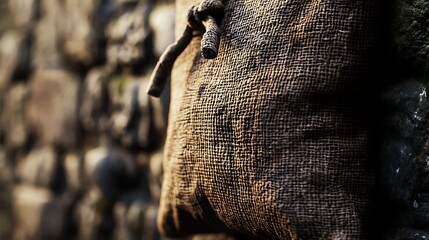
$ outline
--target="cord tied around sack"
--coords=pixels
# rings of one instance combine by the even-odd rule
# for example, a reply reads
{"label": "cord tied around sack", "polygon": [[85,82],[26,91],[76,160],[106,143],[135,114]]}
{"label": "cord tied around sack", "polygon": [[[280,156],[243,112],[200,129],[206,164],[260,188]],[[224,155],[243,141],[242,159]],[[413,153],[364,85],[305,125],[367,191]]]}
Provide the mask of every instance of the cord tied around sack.
{"label": "cord tied around sack", "polygon": [[160,96],[165,86],[167,80],[170,75],[173,65],[178,56],[182,53],[189,44],[194,36],[202,36],[201,41],[201,52],[203,57],[207,59],[212,59],[217,58],[220,41],[220,30],[219,26],[222,20],[224,13],[224,5],[222,0],[204,0],[199,4],[191,7],[188,12],[187,21],[187,26],[179,39],[168,47],[161,56],[156,65],[151,76],[148,94],[156,97]]}

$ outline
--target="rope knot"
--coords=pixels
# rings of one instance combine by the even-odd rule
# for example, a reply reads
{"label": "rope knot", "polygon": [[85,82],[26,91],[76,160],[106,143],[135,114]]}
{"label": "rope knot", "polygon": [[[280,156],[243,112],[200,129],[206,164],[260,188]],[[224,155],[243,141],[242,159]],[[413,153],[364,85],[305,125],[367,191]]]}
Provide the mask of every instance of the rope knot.
{"label": "rope knot", "polygon": [[194,18],[197,22],[201,23],[209,17],[213,17],[219,25],[224,15],[224,10],[225,8],[223,2],[219,0],[204,0],[198,5],[193,6],[189,9],[188,18]]}
{"label": "rope knot", "polygon": [[166,81],[170,74],[174,63],[177,58],[189,44],[194,36],[194,32],[196,32],[198,36],[202,34],[201,43],[201,52],[204,58],[209,59],[217,58],[220,41],[220,30],[219,26],[223,18],[225,8],[222,0],[204,0],[199,4],[191,7],[188,12],[186,28],[181,37],[174,43],[169,46],[161,56],[152,74],[148,94],[157,97],[161,94],[165,85]]}

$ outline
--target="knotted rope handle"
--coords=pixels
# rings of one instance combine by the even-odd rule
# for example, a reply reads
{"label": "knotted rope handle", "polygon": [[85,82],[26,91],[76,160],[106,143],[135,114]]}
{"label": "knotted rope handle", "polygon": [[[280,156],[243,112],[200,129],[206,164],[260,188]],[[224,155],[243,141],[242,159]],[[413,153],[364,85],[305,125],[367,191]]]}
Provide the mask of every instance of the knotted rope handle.
{"label": "knotted rope handle", "polygon": [[156,97],[160,96],[165,86],[167,80],[171,73],[172,68],[176,59],[185,49],[189,44],[194,36],[194,32],[203,33],[201,41],[201,52],[204,58],[209,59],[213,59],[217,57],[220,40],[220,30],[219,25],[222,20],[224,12],[224,6],[222,0],[204,0],[198,5],[192,6],[188,12],[187,21],[187,25],[181,37],[175,42],[167,47],[167,48],[161,56],[157,63],[151,76],[148,94]]}

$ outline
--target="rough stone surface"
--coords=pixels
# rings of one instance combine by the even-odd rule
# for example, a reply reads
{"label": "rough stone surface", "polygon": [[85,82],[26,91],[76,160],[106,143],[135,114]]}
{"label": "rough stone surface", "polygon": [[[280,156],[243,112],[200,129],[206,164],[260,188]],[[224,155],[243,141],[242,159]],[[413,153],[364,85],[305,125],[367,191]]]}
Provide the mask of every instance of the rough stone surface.
{"label": "rough stone surface", "polygon": [[[14,179],[14,173],[13,164],[10,158],[7,156],[6,151],[4,148],[0,148],[0,190],[4,191],[7,190],[8,186],[12,184]],[[1,207],[0,210],[1,212]]]}
{"label": "rough stone surface", "polygon": [[159,57],[164,51],[175,39],[174,29],[175,9],[174,5],[161,5],[153,9],[149,19],[149,24],[154,33],[154,53]]}
{"label": "rough stone surface", "polygon": [[71,61],[89,66],[94,63],[100,60],[103,53],[102,43],[104,36],[103,28],[112,13],[113,5],[112,1],[88,0],[66,0],[61,4],[62,15],[61,19],[62,27],[60,28],[61,32],[61,41],[65,54]]}
{"label": "rough stone surface", "polygon": [[163,153],[164,152],[160,151],[155,153],[150,157],[149,166],[149,175],[148,179],[152,197],[154,199],[160,199],[163,170],[162,166],[163,154]]}
{"label": "rough stone surface", "polygon": [[104,145],[88,151],[85,156],[85,176],[89,182],[99,189],[104,198],[115,199],[123,192],[138,184],[137,181],[138,174],[137,166],[129,154],[114,146]]}
{"label": "rough stone surface", "polygon": [[145,60],[146,52],[149,49],[144,49],[144,43],[149,35],[150,32],[147,23],[148,14],[144,14],[150,10],[147,5],[141,4],[134,8],[127,10],[118,17],[113,19],[106,30],[108,40],[107,51],[107,60],[110,65],[119,66],[129,66]]}
{"label": "rough stone surface", "polygon": [[125,146],[132,148],[138,148],[146,150],[151,150],[156,149],[159,145],[160,141],[163,137],[162,133],[165,125],[159,100],[153,100],[146,94],[147,76],[140,78],[128,78],[125,76],[116,76],[111,79],[109,86],[109,94],[112,104],[112,114],[111,119],[113,136],[118,139]]}
{"label": "rough stone surface", "polygon": [[404,84],[398,85],[387,91],[383,99],[388,111],[385,122],[385,135],[381,158],[383,164],[381,169],[383,178],[389,192],[388,197],[394,201],[403,203],[410,201],[413,197],[414,188],[418,186],[419,177],[417,174],[422,166],[419,157],[423,150],[421,144],[425,139],[426,136],[420,130],[425,127],[425,122],[424,118],[427,113],[428,102],[426,90],[424,86],[416,82],[408,82]]}
{"label": "rough stone surface", "polygon": [[78,239],[82,240],[105,239],[109,239],[112,234],[112,230],[114,226],[113,218],[112,213],[113,202],[110,200],[103,197],[100,192],[96,189],[90,189],[79,203],[75,210],[75,216],[78,226]]}
{"label": "rough stone surface", "polygon": [[11,234],[10,230],[12,226],[11,219],[10,220],[11,214],[11,208],[10,206],[12,201],[11,192],[13,188],[14,178],[13,170],[13,166],[4,149],[0,147],[0,239],[11,239],[10,234]]}
{"label": "rough stone surface", "polygon": [[55,201],[54,197],[48,190],[25,185],[20,185],[14,189],[12,197],[13,199],[13,206],[12,211],[15,223],[16,224],[14,232],[13,239],[17,240],[28,239],[35,239],[39,240],[46,239],[58,240],[62,239],[64,216],[64,209],[59,203]]}
{"label": "rough stone surface", "polygon": [[83,172],[83,157],[76,153],[69,153],[65,156],[64,163],[65,176],[67,183],[68,188],[72,192],[79,192],[82,190],[83,186],[83,178],[82,180]]}
{"label": "rough stone surface", "polygon": [[36,149],[30,152],[22,161],[18,163],[17,170],[17,174],[22,182],[36,186],[48,188],[52,188],[55,182],[57,176],[59,165],[56,154],[53,148],[49,147],[44,147],[42,148]]}
{"label": "rough stone surface", "polygon": [[396,85],[389,89],[383,97],[383,102],[386,115],[384,123],[383,142],[381,150],[380,173],[380,182],[382,187],[383,195],[387,204],[384,204],[390,217],[386,218],[389,225],[398,226],[412,226],[417,228],[429,224],[429,190],[427,186],[429,182],[429,139],[427,130],[429,126],[427,122],[429,106],[429,101],[427,97],[427,90],[424,85],[415,81],[409,81]]}
{"label": "rough stone surface", "polygon": [[[114,209],[115,221],[117,225],[115,229],[114,239],[120,240],[121,239],[136,239],[134,240],[140,239],[143,233],[143,223],[144,223],[143,219],[144,213],[146,206],[146,204],[140,201],[135,201],[129,206],[121,202],[116,203]],[[155,239],[153,238],[147,238],[150,239]]]}
{"label": "rough stone surface", "polygon": [[392,5],[394,10],[392,25],[393,31],[393,38],[395,46],[395,49],[404,64],[412,66],[414,72],[424,76],[425,74],[429,72],[429,29],[427,28],[429,11],[429,2],[424,0],[395,0]]}
{"label": "rough stone surface", "polygon": [[103,119],[107,118],[108,110],[108,96],[107,83],[109,79],[110,74],[110,70],[103,67],[92,69],[85,78],[84,83],[82,98],[82,103],[80,109],[79,116],[82,124],[85,130],[92,132],[96,132],[101,130],[100,122]]}
{"label": "rough stone surface", "polygon": [[409,228],[403,227],[405,228],[390,229],[388,233],[387,234],[383,236],[383,240],[420,240],[429,239],[429,232],[426,231]]}
{"label": "rough stone surface", "polygon": [[111,120],[113,133],[115,137],[120,139],[121,143],[127,146],[133,146],[138,145],[139,136],[138,135],[139,130],[143,131],[147,130],[150,125],[150,121],[143,121],[143,124],[140,124],[141,114],[138,104],[139,82],[133,79],[127,79],[122,76],[119,76],[112,79],[109,89],[113,108]]}
{"label": "rough stone surface", "polygon": [[29,69],[28,62],[29,62],[30,50],[29,45],[30,37],[24,32],[15,31],[11,30],[0,36],[0,90],[3,90],[6,86],[11,80],[14,75],[19,75],[24,76],[28,73]]}
{"label": "rough stone surface", "polygon": [[9,14],[8,15],[11,24],[16,28],[28,28],[32,21],[34,21],[37,14],[39,0],[6,0],[8,7]]}
{"label": "rough stone surface", "polygon": [[32,131],[39,136],[37,140],[44,144],[48,144],[63,147],[71,147],[75,146],[77,138],[77,120],[79,79],[72,73],[61,70],[40,70],[33,75],[30,86],[29,100],[27,108],[27,116],[29,125]]}
{"label": "rough stone surface", "polygon": [[57,1],[44,0],[40,0],[40,5],[41,19],[37,23],[34,29],[34,45],[32,51],[32,64],[31,62],[33,68],[60,68],[64,67],[65,63],[62,52],[59,46],[59,33],[58,29],[59,21],[58,21],[61,16],[59,16],[59,7]]}
{"label": "rough stone surface", "polygon": [[143,222],[143,239],[159,239],[160,237],[158,232],[156,229],[156,222],[158,211],[158,206],[153,204],[148,206],[144,209],[144,211],[142,216]]}
{"label": "rough stone surface", "polygon": [[28,132],[27,125],[25,117],[25,108],[27,100],[28,94],[28,90],[27,85],[20,83],[11,86],[5,96],[2,115],[0,116],[1,122],[0,128],[4,135],[4,144],[10,149],[16,149],[24,147],[28,139]]}

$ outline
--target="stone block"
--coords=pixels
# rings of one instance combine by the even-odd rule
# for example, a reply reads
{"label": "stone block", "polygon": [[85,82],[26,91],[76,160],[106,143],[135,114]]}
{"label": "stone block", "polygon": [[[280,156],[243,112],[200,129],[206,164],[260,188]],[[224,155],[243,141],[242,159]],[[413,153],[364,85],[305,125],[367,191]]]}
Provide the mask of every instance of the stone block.
{"label": "stone block", "polygon": [[156,240],[161,238],[157,229],[156,222],[158,208],[157,206],[142,199],[136,199],[130,203],[122,202],[117,202],[114,207],[114,213],[116,225],[114,233],[114,239],[120,240],[121,239],[127,239],[134,240],[147,239]]}
{"label": "stone block", "polygon": [[103,68],[95,68],[90,70],[85,79],[84,82],[81,107],[79,111],[79,117],[82,124],[86,131],[98,133],[101,129],[101,119],[107,117],[109,104],[107,85],[110,75],[111,70],[101,67]]}
{"label": "stone block", "polygon": [[382,205],[390,215],[387,221],[389,225],[408,226],[423,226],[429,224],[429,192],[427,189],[429,169],[428,134],[427,130],[429,126],[427,121],[427,117],[429,112],[429,100],[427,97],[427,88],[422,84],[415,81],[407,81],[390,87],[382,96],[383,108],[385,115],[383,125],[384,126],[380,154],[380,191],[383,193],[381,201],[387,203]]}
{"label": "stone block", "polygon": [[78,132],[77,120],[78,102],[79,80],[76,76],[69,72],[61,70],[38,70],[31,79],[28,107],[27,105],[26,114],[31,131],[36,134],[35,138],[43,144],[49,145],[53,145],[66,148],[71,148],[76,145],[76,141]]}
{"label": "stone block", "polygon": [[114,76],[109,83],[109,95],[111,100],[112,112],[111,116],[112,132],[114,138],[119,140],[121,144],[130,148],[151,151],[161,145],[165,128],[164,119],[162,113],[162,109],[159,100],[152,100],[146,93],[146,76],[139,77],[125,76]]}
{"label": "stone block", "polygon": [[142,219],[141,219],[145,207],[144,203],[138,201],[134,203],[128,208],[124,203],[120,202],[116,203],[114,207],[114,212],[115,220],[116,224],[114,234],[114,239],[121,240],[119,239],[139,240],[142,234],[142,223],[141,225]]}
{"label": "stone block", "polygon": [[0,129],[4,135],[5,146],[9,149],[18,149],[24,146],[28,139],[28,132],[27,125],[25,117],[25,108],[27,100],[28,94],[28,89],[27,85],[22,83],[18,83],[11,86],[5,94],[3,109],[2,114],[0,117],[1,121]]}
{"label": "stone block", "polygon": [[429,30],[427,26],[427,21],[429,13],[429,3],[424,0],[394,0],[391,5],[393,9],[392,18],[389,22],[391,25],[389,26],[392,31],[390,40],[394,42],[395,55],[401,59],[401,68],[405,68],[405,66],[411,66],[413,76],[426,76],[429,72]]}
{"label": "stone block", "polygon": [[114,223],[112,214],[113,204],[115,202],[105,198],[99,190],[95,188],[91,188],[84,196],[82,200],[77,204],[75,211],[75,215],[78,227],[78,239],[81,240],[107,239],[111,239],[111,235],[114,227]]}
{"label": "stone block", "polygon": [[89,151],[85,154],[84,167],[85,177],[89,183],[97,188],[105,198],[112,199],[116,199],[124,192],[135,187],[139,184],[138,179],[138,170],[133,158],[126,152],[117,147],[105,144]]}
{"label": "stone block", "polygon": [[34,21],[36,17],[37,13],[38,4],[39,0],[7,0],[8,4],[8,10],[9,24],[10,24],[15,28],[29,28],[31,25],[32,21]]}
{"label": "stone block", "polygon": [[26,77],[30,70],[30,56],[31,52],[30,47],[31,38],[29,34],[24,32],[14,31],[12,30],[7,32],[0,36],[0,90],[2,90],[11,82],[14,77]]}
{"label": "stone block", "polygon": [[59,40],[60,36],[57,25],[59,24],[57,14],[59,10],[56,6],[55,1],[48,1],[53,3],[51,4],[46,4],[48,11],[35,25],[34,32],[34,42],[33,44],[31,64],[33,68],[38,69],[57,69],[62,68],[66,65],[60,48],[60,44]]}
{"label": "stone block", "polygon": [[65,54],[72,62],[82,64],[86,66],[90,66],[101,61],[104,54],[104,47],[102,43],[104,39],[104,29],[113,12],[114,5],[113,1],[86,0],[66,0],[61,2],[62,12],[62,18],[60,18],[62,25],[60,29],[61,33],[61,44]]}
{"label": "stone block", "polygon": [[0,190],[2,187],[9,188],[11,187],[14,180],[14,167],[13,163],[9,157],[7,156],[6,149],[2,147],[0,147]]}
{"label": "stone block", "polygon": [[169,45],[175,41],[175,4],[163,4],[155,7],[152,11],[150,15],[149,22],[150,27],[153,32],[153,48],[155,55],[159,57]]}
{"label": "stone block", "polygon": [[67,153],[64,159],[64,165],[65,175],[67,187],[68,190],[74,193],[77,193],[81,191],[83,186],[83,178],[82,180],[83,172],[83,158],[79,154],[73,153]]}
{"label": "stone block", "polygon": [[429,237],[429,232],[422,230],[415,229],[408,227],[396,227],[398,228],[393,228],[388,230],[384,236],[383,235],[382,240],[421,240],[428,239]]}
{"label": "stone block", "polygon": [[43,188],[38,188],[25,185],[19,185],[13,190],[12,197],[12,212],[15,223],[13,237],[14,240],[24,240],[28,239],[35,240],[59,240],[63,239],[63,229],[65,213],[64,207],[60,203],[56,202],[51,192]]}
{"label": "stone block", "polygon": [[150,29],[147,25],[150,7],[146,4],[138,4],[137,7],[132,8],[128,8],[121,14],[111,20],[106,30],[106,35],[108,40],[107,47],[107,61],[109,65],[118,66],[132,66],[145,60],[150,60],[145,58],[147,53],[144,47],[144,44],[150,34]]}
{"label": "stone block", "polygon": [[23,159],[19,162],[16,168],[16,172],[19,179],[24,183],[47,188],[51,188],[55,184],[56,178],[58,174],[59,168],[58,159],[54,149],[47,146],[48,147],[37,148],[33,150]]}
{"label": "stone block", "polygon": [[161,189],[163,170],[162,166],[163,155],[163,151],[159,151],[151,155],[149,163],[148,180],[152,198],[156,201],[159,201],[161,194]]}

